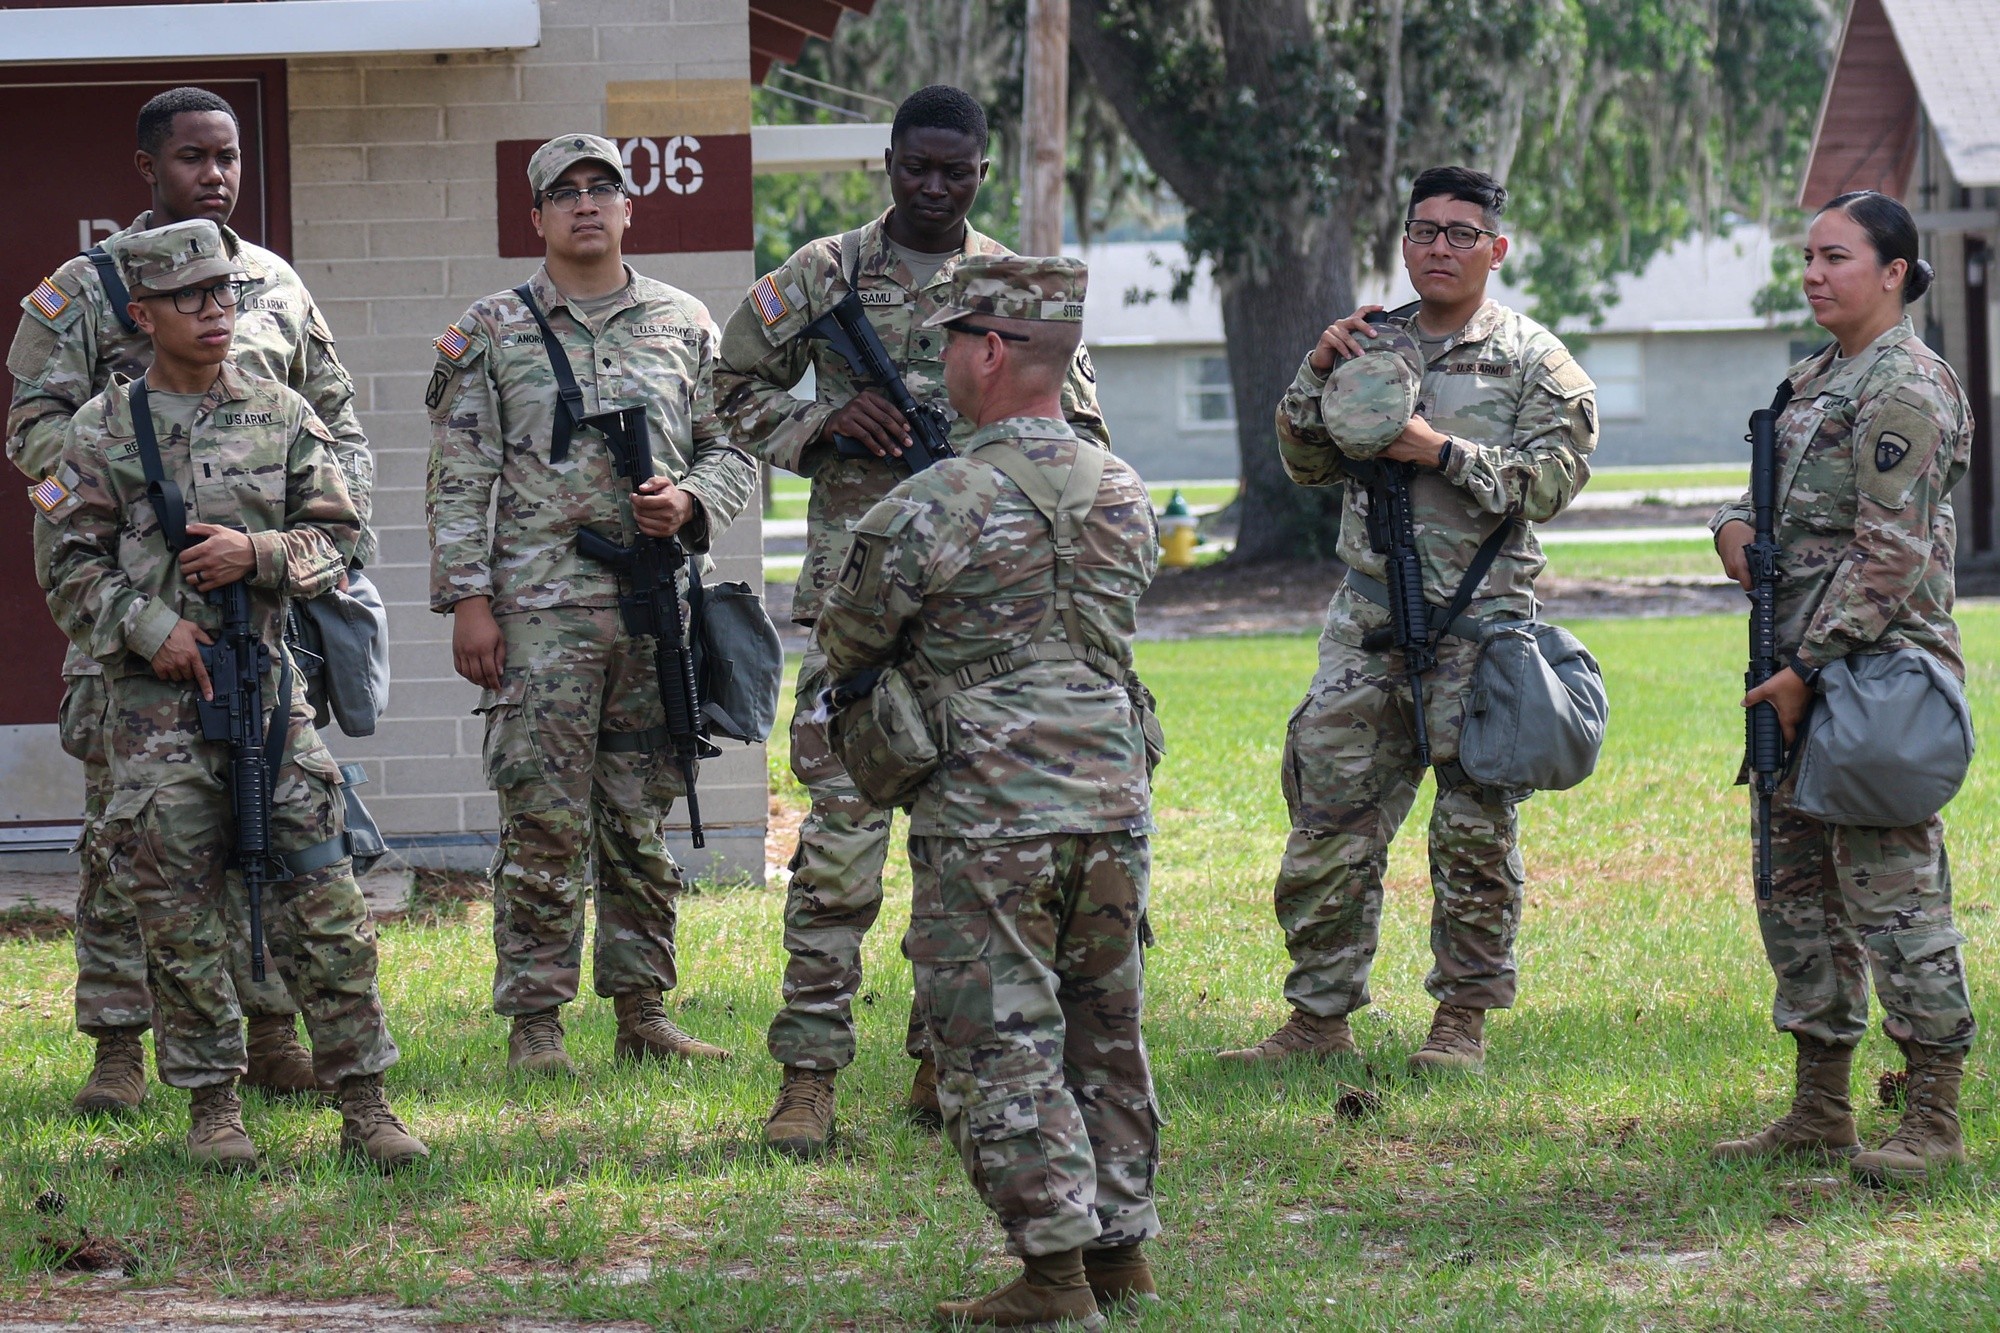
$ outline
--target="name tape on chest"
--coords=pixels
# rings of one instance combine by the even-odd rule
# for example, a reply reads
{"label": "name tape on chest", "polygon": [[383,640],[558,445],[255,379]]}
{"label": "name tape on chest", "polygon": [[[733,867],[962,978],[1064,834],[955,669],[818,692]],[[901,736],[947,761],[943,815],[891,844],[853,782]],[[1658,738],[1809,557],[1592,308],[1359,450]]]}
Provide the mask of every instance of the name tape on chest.
{"label": "name tape on chest", "polygon": [[45,278],[33,289],[28,298],[31,305],[45,318],[54,320],[67,308],[70,298],[49,278]]}
{"label": "name tape on chest", "polygon": [[883,288],[857,291],[856,295],[863,307],[894,307],[906,304],[907,294],[900,290]]}
{"label": "name tape on chest", "polygon": [[789,313],[790,308],[782,294],[778,290],[770,275],[766,275],[753,285],[752,296],[764,325],[768,327],[782,320]]}
{"label": "name tape on chest", "polygon": [[470,345],[469,336],[456,325],[452,324],[433,343],[442,355],[455,362],[464,356]]}
{"label": "name tape on chest", "polygon": [[667,337],[689,342],[699,342],[703,331],[697,326],[654,323],[640,323],[631,326],[630,332],[633,337]]}

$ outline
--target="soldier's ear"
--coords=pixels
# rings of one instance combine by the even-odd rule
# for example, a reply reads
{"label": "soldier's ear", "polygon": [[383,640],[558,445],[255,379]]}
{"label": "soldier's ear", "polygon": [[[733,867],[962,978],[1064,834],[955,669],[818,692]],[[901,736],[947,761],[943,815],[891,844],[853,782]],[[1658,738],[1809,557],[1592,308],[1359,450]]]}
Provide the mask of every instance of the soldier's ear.
{"label": "soldier's ear", "polygon": [[539,238],[545,238],[542,221],[542,212],[538,205],[531,208],[531,222]]}
{"label": "soldier's ear", "polygon": [[1509,239],[1503,235],[1497,237],[1493,240],[1491,267],[1495,272],[1500,268],[1509,250]]}
{"label": "soldier's ear", "polygon": [[150,336],[155,332],[155,326],[151,318],[151,314],[145,303],[135,298],[128,303],[127,312],[133,323],[140,331]]}
{"label": "soldier's ear", "polygon": [[158,182],[152,155],[144,150],[136,150],[135,155],[135,167],[142,179],[149,187],[157,186]]}

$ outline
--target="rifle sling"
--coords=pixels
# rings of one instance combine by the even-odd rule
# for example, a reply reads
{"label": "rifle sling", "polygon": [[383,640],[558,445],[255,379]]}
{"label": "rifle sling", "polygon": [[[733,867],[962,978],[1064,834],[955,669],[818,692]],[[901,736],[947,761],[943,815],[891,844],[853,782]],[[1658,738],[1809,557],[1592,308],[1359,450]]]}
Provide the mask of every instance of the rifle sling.
{"label": "rifle sling", "polygon": [[131,299],[129,291],[117,271],[115,263],[100,244],[84,252],[96,270],[115,319],[128,335],[137,333],[137,327],[128,310]]}
{"label": "rifle sling", "polygon": [[583,418],[583,395],[566,352],[534,299],[531,283],[525,283],[512,290],[523,302],[540,330],[545,351],[558,387],[558,400],[551,432],[550,463],[559,463],[566,460],[573,431]]}
{"label": "rifle sling", "polygon": [[[1490,570],[1507,538],[1519,521],[1510,515],[1487,536],[1475,553],[1448,606],[1443,608],[1431,607],[1443,628],[1436,633],[1447,634],[1478,643],[1484,637],[1481,622],[1465,614],[1480,584]],[[1385,584],[1351,567],[1346,574],[1346,583],[1367,600],[1386,609],[1392,607],[1389,592]]]}

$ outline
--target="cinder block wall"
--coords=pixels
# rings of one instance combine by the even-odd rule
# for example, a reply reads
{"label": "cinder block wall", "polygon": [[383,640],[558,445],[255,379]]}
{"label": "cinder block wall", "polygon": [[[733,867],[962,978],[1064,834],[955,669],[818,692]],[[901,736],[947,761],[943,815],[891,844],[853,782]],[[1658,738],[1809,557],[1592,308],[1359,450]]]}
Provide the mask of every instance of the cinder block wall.
{"label": "cinder block wall", "polygon": [[[644,7],[654,21],[630,22],[640,7],[614,0],[544,0],[541,44],[527,52],[293,61],[289,73],[295,264],[332,324],[379,467],[374,514],[383,549],[373,574],[390,606],[394,685],[390,714],[372,739],[333,738],[341,758],[363,760],[373,781],[363,794],[387,833],[428,836],[412,859],[484,865],[498,810],[481,774],[482,720],[471,715],[478,692],[452,671],[449,620],[428,610],[428,550],[422,501],[430,434],[422,399],[434,354],[429,342],[476,298],[524,281],[535,261],[497,259],[494,142],[605,129],[607,83],[621,80],[748,79],[747,8],[744,0],[681,0]],[[693,859],[683,831],[675,852],[687,864],[762,878],[767,784],[764,751],[727,744],[729,752],[702,772],[702,811],[710,830],[707,854]],[[749,251],[631,257],[634,269],[688,290],[724,319],[754,276]],[[717,577],[761,583],[761,520],[753,510],[719,544]],[[509,197],[528,208],[525,181]]]}

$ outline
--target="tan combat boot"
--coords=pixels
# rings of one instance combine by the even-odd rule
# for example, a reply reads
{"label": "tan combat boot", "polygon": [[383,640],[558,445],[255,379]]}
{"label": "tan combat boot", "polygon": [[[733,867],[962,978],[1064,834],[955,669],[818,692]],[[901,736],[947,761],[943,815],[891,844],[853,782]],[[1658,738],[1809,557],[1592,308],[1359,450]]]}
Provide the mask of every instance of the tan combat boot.
{"label": "tan combat boot", "polygon": [[299,1039],[295,1015],[253,1016],[247,1020],[247,1070],[241,1081],[243,1085],[275,1097],[320,1095],[326,1092],[317,1081],[311,1054]]}
{"label": "tan combat boot", "polygon": [[1879,1148],[1858,1153],[1849,1164],[1854,1177],[1874,1185],[1922,1180],[1938,1167],[1967,1161],[1957,1109],[1964,1066],[1964,1052],[1904,1041],[1908,1078],[1904,1113],[1896,1132]]}
{"label": "tan combat boot", "polygon": [[613,997],[618,1024],[614,1058],[621,1060],[728,1060],[731,1054],[722,1048],[700,1041],[680,1028],[668,1018],[660,992],[641,992]]}
{"label": "tan combat boot", "polygon": [[1483,1070],[1484,1054],[1483,1031],[1484,1011],[1441,1003],[1437,1009],[1428,1035],[1422,1047],[1408,1058],[1407,1067],[1412,1075],[1445,1070],[1459,1070],[1476,1073]]}
{"label": "tan combat boot", "polygon": [[1219,1059],[1245,1063],[1274,1062],[1301,1056],[1320,1058],[1359,1055],[1359,1050],[1345,1016],[1317,1017],[1295,1009],[1282,1027],[1255,1045],[1249,1047],[1223,1050],[1217,1053]]}
{"label": "tan combat boot", "polygon": [[1796,1156],[1825,1160],[1851,1158],[1858,1150],[1859,1141],[1850,1098],[1851,1068],[1855,1049],[1794,1033],[1797,1046],[1795,1095],[1790,1109],[1766,1128],[1746,1138],[1719,1142],[1712,1150],[1712,1159],[1718,1161]]}
{"label": "tan combat boot", "polygon": [[1156,1303],[1160,1300],[1149,1263],[1142,1250],[1142,1243],[1083,1251],[1083,1261],[1087,1281],[1099,1309],[1133,1313],[1143,1304]]}
{"label": "tan combat boot", "polygon": [[382,1075],[354,1075],[341,1081],[339,1094],[342,1123],[340,1145],[343,1152],[364,1158],[386,1173],[429,1157],[427,1146],[413,1135],[392,1111],[384,1093]]}
{"label": "tan combat boot", "polygon": [[508,1069],[531,1074],[556,1074],[576,1076],[577,1070],[564,1048],[564,1029],[557,1009],[552,1008],[513,1017],[509,1040]]}
{"label": "tan combat boot", "polygon": [[1107,1326],[1086,1279],[1081,1249],[1071,1249],[1057,1254],[1026,1257],[1022,1277],[992,1293],[976,1300],[943,1302],[934,1308],[938,1322],[948,1328],[1054,1330],[1060,1328],[1102,1330]]}
{"label": "tan combat boot", "polygon": [[906,1101],[906,1113],[911,1121],[919,1127],[935,1131],[943,1129],[943,1115],[938,1093],[937,1067],[933,1056],[926,1055],[919,1060]]}
{"label": "tan combat boot", "polygon": [[803,1160],[818,1157],[828,1149],[835,1122],[835,1076],[833,1072],[787,1066],[775,1108],[764,1124],[764,1142],[774,1150]]}
{"label": "tan combat boot", "polygon": [[94,1066],[89,1079],[72,1101],[78,1113],[121,1113],[138,1108],[144,1100],[146,1085],[142,1039],[143,1028],[104,1029],[95,1037],[97,1048]]}
{"label": "tan combat boot", "polygon": [[243,1125],[240,1102],[233,1081],[194,1089],[191,1094],[190,1115],[191,1126],[186,1141],[188,1155],[197,1164],[217,1171],[239,1171],[255,1169],[258,1154]]}

